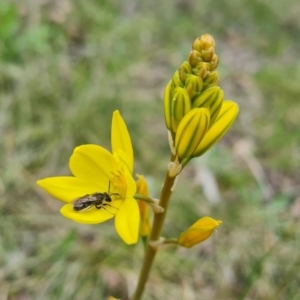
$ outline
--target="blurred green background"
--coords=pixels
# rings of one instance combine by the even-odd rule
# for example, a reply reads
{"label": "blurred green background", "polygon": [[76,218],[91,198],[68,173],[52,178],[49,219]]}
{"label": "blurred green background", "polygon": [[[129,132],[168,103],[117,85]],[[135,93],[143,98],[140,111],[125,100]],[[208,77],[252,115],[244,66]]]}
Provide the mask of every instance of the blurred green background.
{"label": "blurred green background", "polygon": [[191,163],[182,173],[171,204],[164,235],[173,238],[202,216],[209,215],[224,222],[208,241],[189,249],[170,247],[158,254],[144,299],[206,300],[253,299],[300,299],[300,192],[300,98],[300,3],[296,0],[229,1],[157,0],[150,1],[116,0],[42,0],[8,1],[0,0],[0,264],[0,299],[105,299],[110,295],[127,300],[135,286],[143,255],[142,243],[132,246],[124,245],[115,232],[113,222],[95,226],[80,225],[63,218],[58,211],[62,204],[44,193],[36,184],[36,180],[44,177],[69,174],[68,160],[75,146],[92,142],[110,148],[110,124],[113,110],[119,109],[127,123],[132,139],[136,158],[135,171],[148,177],[152,196],[158,197],[169,157],[169,149],[162,111],[162,96],[165,85],[182,62],[186,60],[193,40],[204,33],[211,33],[216,41],[216,51],[220,59],[219,72],[221,85],[227,98],[240,103],[240,115],[224,139],[205,155]]}

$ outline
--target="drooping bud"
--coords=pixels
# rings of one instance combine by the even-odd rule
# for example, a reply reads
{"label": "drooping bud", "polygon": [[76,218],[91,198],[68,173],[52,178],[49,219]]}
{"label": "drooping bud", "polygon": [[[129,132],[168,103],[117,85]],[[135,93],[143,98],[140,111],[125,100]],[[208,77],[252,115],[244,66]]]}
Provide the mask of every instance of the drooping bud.
{"label": "drooping bud", "polygon": [[209,217],[203,217],[196,222],[188,229],[185,232],[181,233],[177,240],[178,244],[184,247],[189,248],[207,239],[222,222],[223,221],[213,219]]}
{"label": "drooping bud", "polygon": [[191,157],[195,150],[198,146],[205,135],[208,129],[210,121],[210,114],[208,109],[204,108],[195,108],[185,115],[179,124],[176,135],[175,142],[175,147],[177,155],[182,159]]}
{"label": "drooping bud", "polygon": [[210,149],[210,148],[224,136],[229,129],[236,118],[238,113],[239,109],[238,105],[232,101],[228,100],[223,102],[222,107],[214,123],[208,131],[198,146],[193,153],[193,157],[197,157],[200,156]]}
{"label": "drooping bud", "polygon": [[178,87],[177,87],[174,92],[172,100],[172,128],[173,132],[176,132],[179,124],[182,119],[191,109],[191,101],[190,97],[188,93],[184,88]]}
{"label": "drooping bud", "polygon": [[189,94],[191,99],[192,99],[202,91],[203,86],[203,82],[201,78],[195,75],[189,75],[186,80],[185,84],[185,88]]}
{"label": "drooping bud", "polygon": [[[139,234],[142,236],[147,236],[150,234],[151,228],[150,218],[149,207],[147,203],[143,201],[139,200],[138,203],[139,208],[140,212],[140,218],[141,220]],[[138,179],[136,183],[137,187],[137,193],[142,195],[145,196],[149,196],[148,186],[144,176],[140,175],[137,174]]]}
{"label": "drooping bud", "polygon": [[185,83],[187,76],[192,73],[191,67],[189,63],[186,60],[180,67],[178,73],[179,71],[179,77],[182,83]]}
{"label": "drooping bud", "polygon": [[210,88],[209,88],[201,93],[199,96],[195,97],[195,98],[192,103],[193,107],[199,107],[197,108],[203,107],[208,108],[210,111],[210,124],[211,126],[217,117],[220,110],[221,109],[224,96],[224,92],[222,91],[220,87],[215,86]]}

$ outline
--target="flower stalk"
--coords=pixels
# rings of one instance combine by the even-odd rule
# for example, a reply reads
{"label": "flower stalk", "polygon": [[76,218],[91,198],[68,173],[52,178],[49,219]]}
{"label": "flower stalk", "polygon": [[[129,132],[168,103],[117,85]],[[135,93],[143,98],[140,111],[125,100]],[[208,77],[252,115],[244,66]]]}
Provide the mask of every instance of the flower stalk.
{"label": "flower stalk", "polygon": [[[153,247],[150,242],[157,242],[160,238],[165,219],[167,212],[168,207],[170,198],[172,193],[172,188],[176,179],[176,176],[172,177],[169,176],[169,172],[167,172],[164,183],[161,193],[160,197],[159,204],[164,210],[162,213],[154,215],[154,220],[148,244],[146,250],[142,266],[139,277],[139,281],[134,294],[131,300],[140,300],[143,294],[148,277],[156,254],[158,249]],[[172,157],[171,161],[175,159]]]}

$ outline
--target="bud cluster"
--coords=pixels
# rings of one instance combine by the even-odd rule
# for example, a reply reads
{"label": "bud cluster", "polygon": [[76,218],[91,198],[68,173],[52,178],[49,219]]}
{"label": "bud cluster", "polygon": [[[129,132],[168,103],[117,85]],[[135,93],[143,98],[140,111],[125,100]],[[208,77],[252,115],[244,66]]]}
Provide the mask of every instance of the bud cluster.
{"label": "bud cluster", "polygon": [[[172,137],[175,149],[180,159],[189,159],[203,154],[203,148],[199,149],[199,145],[216,122],[220,116],[220,112],[226,101],[224,101],[224,94],[221,88],[217,86],[218,82],[218,73],[216,69],[218,65],[218,57],[215,53],[215,42],[213,37],[209,34],[205,34],[193,41],[192,50],[189,55],[188,60],[184,62],[175,73],[165,89],[164,96],[164,111],[166,126],[170,132]],[[231,107],[220,123],[226,130],[219,130],[221,135],[208,139],[212,142],[207,149],[223,136],[234,120],[239,109],[235,103],[230,101],[226,105]]]}

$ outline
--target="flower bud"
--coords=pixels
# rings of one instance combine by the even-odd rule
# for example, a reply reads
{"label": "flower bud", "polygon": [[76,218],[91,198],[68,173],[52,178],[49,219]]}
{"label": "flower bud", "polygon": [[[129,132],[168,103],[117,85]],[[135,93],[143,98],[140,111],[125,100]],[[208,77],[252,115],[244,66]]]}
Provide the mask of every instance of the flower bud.
{"label": "flower bud", "polygon": [[238,113],[239,109],[238,105],[232,101],[228,100],[223,102],[222,107],[214,123],[208,131],[198,146],[193,153],[193,157],[200,156],[210,149],[214,144],[222,138],[229,129],[236,118]]}
{"label": "flower bud", "polygon": [[201,77],[203,79],[207,76],[208,70],[208,64],[204,62],[202,62],[198,63],[195,67],[195,68],[192,69],[192,73],[197,76]]}
{"label": "flower bud", "polygon": [[178,244],[184,247],[189,248],[205,240],[209,237],[210,237],[213,232],[222,222],[223,221],[213,219],[209,217],[203,217],[196,222],[188,229],[185,232],[181,233],[177,240]]}
{"label": "flower bud", "polygon": [[210,114],[208,109],[204,108],[195,108],[185,115],[179,124],[176,134],[175,141],[175,147],[177,155],[182,159],[191,157],[197,147],[205,135],[208,129],[210,121]]}
{"label": "flower bud", "polygon": [[214,72],[211,72],[207,75],[203,81],[205,84],[212,85],[216,85],[218,81],[219,77],[218,76],[218,72],[216,71],[212,71]]}
{"label": "flower bud", "polygon": [[179,76],[179,71],[176,71],[173,76],[172,78],[172,82],[171,89],[173,90],[177,87],[182,87],[184,86]]}
{"label": "flower bud", "polygon": [[211,60],[210,62],[211,70],[212,71],[216,69],[218,65],[219,61],[219,59],[217,55],[215,54]]}
{"label": "flower bud", "polygon": [[174,92],[173,96],[172,111],[172,130],[176,133],[177,129],[179,123],[182,119],[191,109],[191,101],[190,97],[188,93],[184,88],[178,87],[177,87]]}
{"label": "flower bud", "polygon": [[201,50],[207,50],[215,47],[215,43],[214,39],[211,35],[207,34],[205,34],[195,39],[192,45],[192,49],[195,50],[199,51],[201,54]]}
{"label": "flower bud", "polygon": [[214,51],[214,47],[211,47],[205,50],[201,50],[201,56],[203,60],[203,61],[208,62],[210,62],[213,57],[215,53]]}
{"label": "flower bud", "polygon": [[192,73],[191,67],[189,63],[186,61],[180,66],[179,71],[179,76],[182,83],[185,83],[187,76]]}
{"label": "flower bud", "polygon": [[203,60],[200,53],[198,51],[194,50],[192,50],[189,55],[188,61],[189,59],[189,65],[190,63],[191,67],[195,67],[197,64],[198,63],[203,61]]}
{"label": "flower bud", "polygon": [[221,109],[224,96],[224,92],[222,91],[220,87],[215,86],[210,88],[209,88],[204,91],[194,99],[192,105],[199,108],[201,107],[208,108],[210,111],[210,124],[214,124],[213,123],[217,117],[220,110]]}
{"label": "flower bud", "polygon": [[[151,228],[150,218],[149,207],[147,203],[143,201],[139,200],[138,203],[139,208],[140,212],[140,218],[141,220],[139,234],[142,236],[147,236],[150,234]],[[147,183],[144,177],[145,176],[139,175],[137,173],[138,181],[136,182],[137,188],[137,193],[142,195],[145,196],[149,196],[148,187]]]}
{"label": "flower bud", "polygon": [[164,110],[164,114],[166,126],[170,131],[172,127],[172,93],[171,89],[172,81],[170,81],[167,85],[165,89],[163,98]]}
{"label": "flower bud", "polygon": [[192,99],[202,91],[203,86],[203,82],[201,78],[197,76],[193,75],[188,75],[190,76],[187,76],[185,84],[185,88],[189,94],[191,99]]}

